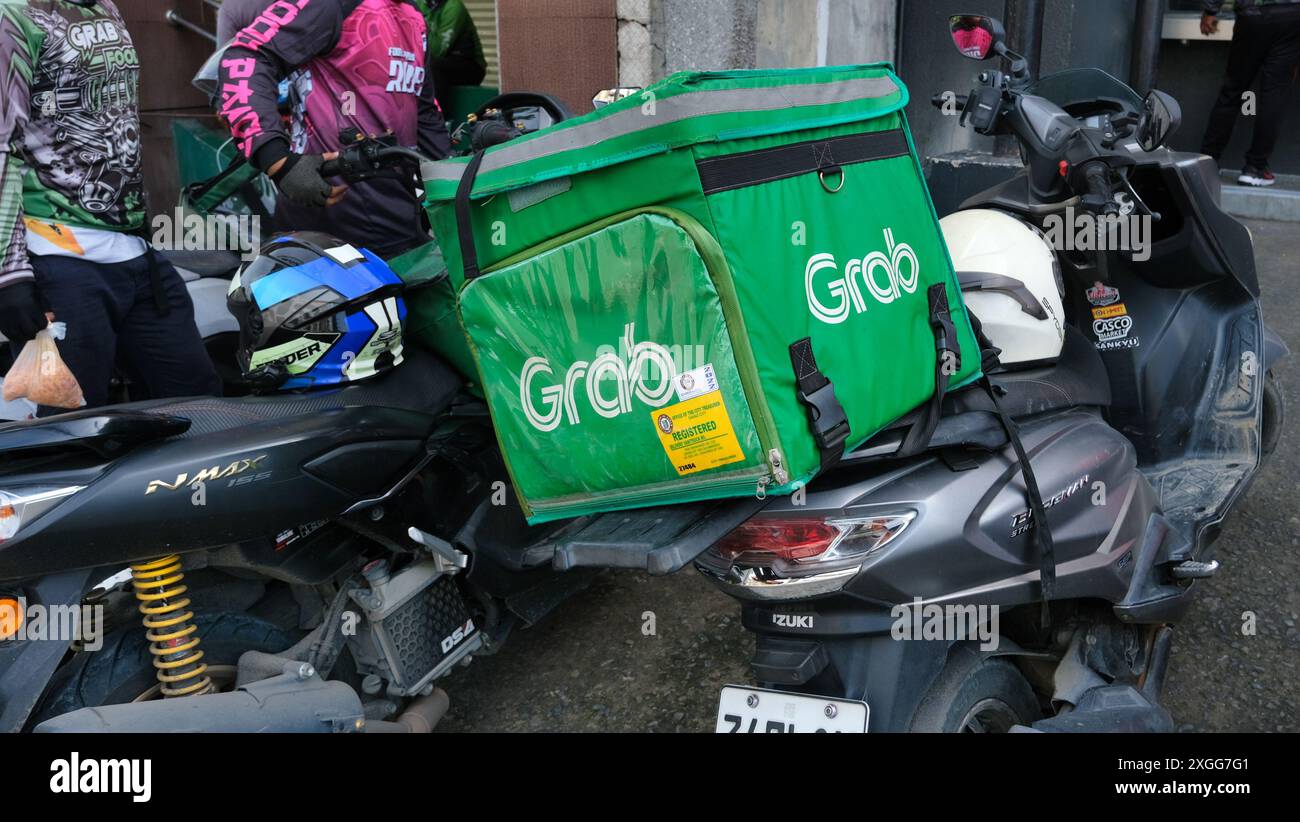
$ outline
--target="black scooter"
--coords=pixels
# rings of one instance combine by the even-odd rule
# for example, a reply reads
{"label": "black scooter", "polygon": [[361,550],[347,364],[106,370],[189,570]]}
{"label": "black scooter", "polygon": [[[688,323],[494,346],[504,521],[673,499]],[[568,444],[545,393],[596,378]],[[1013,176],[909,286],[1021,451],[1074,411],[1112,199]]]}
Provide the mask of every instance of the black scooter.
{"label": "black scooter", "polygon": [[[485,406],[442,361],[410,344],[404,365],[366,382],[329,390],[269,396],[173,399],[121,405],[0,426],[0,730],[74,731],[277,730],[287,731],[428,730],[448,707],[434,681],[473,655],[493,652],[517,625],[530,625],[588,582],[581,566],[679,567],[755,510],[701,505],[591,517],[529,528],[509,487]],[[476,148],[517,136],[539,108],[557,122],[568,113],[542,95],[507,95],[486,105],[465,137]],[[412,159],[410,151],[379,140],[359,141],[329,170],[354,180]]]}
{"label": "black scooter", "polygon": [[[1287,348],[1263,323],[1250,233],[1217,206],[1218,172],[1210,158],[1160,147],[1179,122],[1178,103],[1159,91],[1143,99],[1114,78],[1090,68],[1034,79],[1004,43],[1001,24],[991,18],[961,15],[950,20],[959,50],[980,60],[1002,55],[1011,69],[982,71],[977,89],[959,99],[961,122],[986,135],[1012,134],[1020,141],[1026,168],[1015,177],[964,202],[961,210],[991,210],[1049,235],[1053,221],[1068,213],[1151,221],[1150,253],[1054,249],[1065,291],[1066,333],[1060,359],[1051,366],[992,370],[992,396],[977,387],[949,395],[929,453],[910,459],[894,458],[902,432],[889,429],[846,456],[837,470],[817,478],[802,500],[780,499],[700,556],[696,567],[742,604],[742,622],[757,638],[751,669],[758,686],[725,687],[716,717],[719,732],[850,731],[1171,730],[1170,717],[1158,702],[1174,631],[1199,581],[1215,575],[1214,539],[1281,435],[1282,395],[1271,371]],[[963,289],[984,279],[959,269]]]}

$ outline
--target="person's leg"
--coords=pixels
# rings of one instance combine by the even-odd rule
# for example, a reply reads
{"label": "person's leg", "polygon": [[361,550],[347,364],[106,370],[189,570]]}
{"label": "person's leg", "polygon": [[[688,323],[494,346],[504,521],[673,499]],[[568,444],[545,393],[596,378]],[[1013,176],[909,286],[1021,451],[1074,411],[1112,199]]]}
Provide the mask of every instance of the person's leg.
{"label": "person's leg", "polygon": [[[66,337],[57,343],[60,355],[80,385],[88,407],[102,406],[108,402],[117,338],[116,329],[130,299],[132,283],[111,266],[105,266],[79,259],[54,255],[32,255],[30,259],[41,295],[56,321],[66,323]],[[68,410],[41,408],[41,416]]]}
{"label": "person's leg", "polygon": [[125,365],[143,381],[152,398],[221,394],[221,382],[205,349],[195,323],[193,306],[184,282],[173,266],[160,256],[153,257],[158,268],[158,286],[169,310],[164,315],[159,312],[155,299],[148,255],[130,263],[135,283],[135,301],[121,324],[119,335],[119,353]]}
{"label": "person's leg", "polygon": [[1202,142],[1201,151],[1218,161],[1231,138],[1232,131],[1243,104],[1242,95],[1254,81],[1263,60],[1268,34],[1266,29],[1245,16],[1235,20],[1233,37],[1230,46],[1228,61],[1220,91],[1212,108]]}
{"label": "person's leg", "polygon": [[1252,141],[1246,155],[1246,164],[1262,171],[1266,169],[1280,129],[1297,67],[1300,63],[1300,13],[1288,13],[1284,15],[1271,15],[1282,19],[1275,20],[1276,36],[1263,60],[1259,74],[1260,80],[1257,116],[1253,130]]}

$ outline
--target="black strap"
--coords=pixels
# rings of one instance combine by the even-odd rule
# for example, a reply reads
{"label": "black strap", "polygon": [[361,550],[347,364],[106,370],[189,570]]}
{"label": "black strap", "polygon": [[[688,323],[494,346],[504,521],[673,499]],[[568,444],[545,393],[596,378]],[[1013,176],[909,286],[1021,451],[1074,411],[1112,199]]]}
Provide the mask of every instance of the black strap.
{"label": "black strap", "polygon": [[927,294],[929,310],[929,322],[934,334],[936,355],[935,362],[935,390],[923,408],[918,419],[911,427],[898,452],[898,457],[914,456],[927,448],[942,415],[942,404],[949,385],[951,376],[960,369],[960,353],[955,326],[953,322],[944,284],[938,283],[929,287]]}
{"label": "black strap", "polygon": [[456,192],[454,209],[457,223],[458,242],[460,247],[464,277],[468,281],[479,276],[478,258],[475,247],[471,220],[470,197],[476,176],[484,157],[485,152],[481,150],[474,154],[467,165]]}
{"label": "black strap", "polygon": [[1016,423],[1006,412],[999,401],[996,391],[988,377],[984,375],[980,382],[990,399],[1012,446],[1024,478],[1031,515],[1029,526],[1032,545],[1037,548],[1040,559],[1040,583],[1042,602],[1042,626],[1046,628],[1050,620],[1048,601],[1054,596],[1056,576],[1055,569],[1054,544],[1038,484],[1029,459],[1022,443]]}
{"label": "black strap", "polygon": [[789,351],[795,377],[798,400],[807,407],[810,425],[821,456],[821,469],[825,469],[842,457],[844,443],[848,440],[849,424],[844,409],[835,396],[833,384],[821,371],[817,365],[810,338],[806,337],[790,345]]}
{"label": "black strap", "polygon": [[805,141],[782,146],[701,159],[696,163],[703,191],[706,195],[817,172],[830,176],[842,171],[842,166],[909,155],[910,151],[906,135],[901,128],[842,136],[828,139]]}

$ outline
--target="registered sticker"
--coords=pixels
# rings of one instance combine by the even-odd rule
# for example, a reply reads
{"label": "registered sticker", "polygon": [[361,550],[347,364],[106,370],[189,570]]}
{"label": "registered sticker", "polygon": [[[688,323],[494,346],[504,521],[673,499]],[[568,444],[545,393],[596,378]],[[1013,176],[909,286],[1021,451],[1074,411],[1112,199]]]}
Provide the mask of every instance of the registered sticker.
{"label": "registered sticker", "polygon": [[654,411],[650,415],[664,450],[677,473],[683,476],[745,460],[745,455],[735,434],[720,391],[715,390]]}

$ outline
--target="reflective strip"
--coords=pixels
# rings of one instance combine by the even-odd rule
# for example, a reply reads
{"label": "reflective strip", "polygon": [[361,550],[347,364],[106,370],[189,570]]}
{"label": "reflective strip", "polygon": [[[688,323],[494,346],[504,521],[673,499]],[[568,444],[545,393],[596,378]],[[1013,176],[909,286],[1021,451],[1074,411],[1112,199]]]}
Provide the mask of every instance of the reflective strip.
{"label": "reflective strip", "polygon": [[[486,154],[479,170],[480,175],[518,164],[575,150],[587,149],[607,140],[696,117],[747,111],[769,111],[885,97],[899,92],[899,86],[889,77],[859,78],[823,83],[689,92],[655,101],[657,111],[649,125],[640,108],[630,108],[576,127],[543,132],[534,138],[519,142],[511,142]],[[437,162],[422,165],[424,182],[459,181],[466,167],[463,163]]]}

